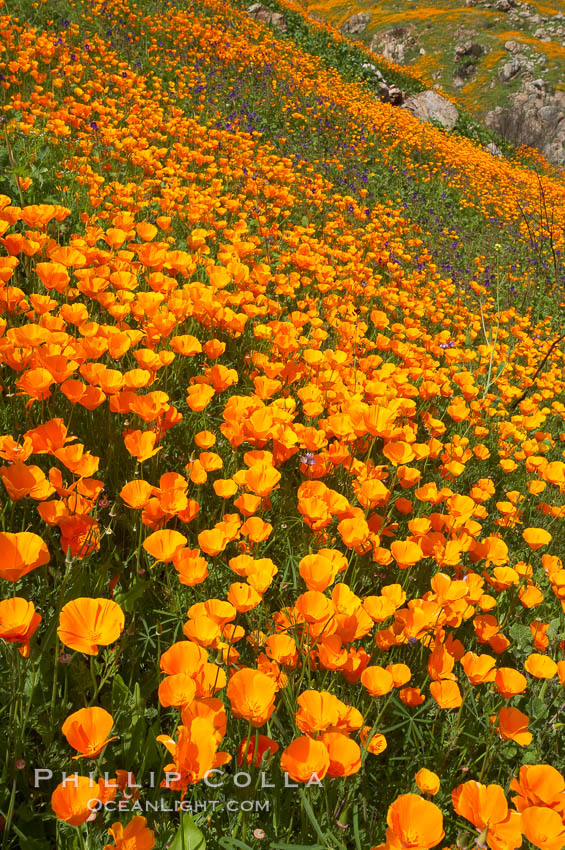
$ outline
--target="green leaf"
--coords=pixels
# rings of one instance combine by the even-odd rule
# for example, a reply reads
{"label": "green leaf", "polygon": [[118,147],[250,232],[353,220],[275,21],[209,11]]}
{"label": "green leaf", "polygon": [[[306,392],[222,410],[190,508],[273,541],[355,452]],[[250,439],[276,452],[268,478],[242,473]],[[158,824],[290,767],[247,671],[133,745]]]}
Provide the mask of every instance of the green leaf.
{"label": "green leaf", "polygon": [[204,835],[198,828],[189,814],[183,813],[181,816],[181,820],[179,828],[172,842],[169,846],[169,850],[205,850],[206,846]]}
{"label": "green leaf", "polygon": [[534,720],[540,719],[546,716],[548,712],[548,706],[545,701],[534,696],[529,703],[529,712],[531,716]]}
{"label": "green leaf", "polygon": [[119,673],[116,673],[112,682],[112,695],[111,695],[113,711],[117,711],[117,709],[130,701],[131,697],[129,690],[122,677]]}
{"label": "green leaf", "polygon": [[[315,831],[318,837],[323,843],[323,848],[333,847],[333,843],[338,841],[337,840],[334,836],[326,836],[317,820],[313,810],[304,789],[300,789],[300,795],[303,806],[307,816]],[[341,842],[337,842],[337,846],[340,850],[344,850],[344,846]],[[332,841],[332,844],[328,845],[328,841]]]}
{"label": "green leaf", "polygon": [[326,846],[318,844],[312,845],[306,845],[290,844],[282,842],[278,842],[270,845],[270,850],[326,850]]}
{"label": "green leaf", "polygon": [[353,807],[353,828],[356,850],[362,850],[361,840],[360,838],[359,827],[358,806],[356,801]]}
{"label": "green leaf", "polygon": [[511,638],[514,640],[518,648],[523,649],[529,646],[531,642],[531,633],[529,627],[523,625],[518,623],[516,623],[511,626],[509,630]]}
{"label": "green leaf", "polygon": [[132,586],[128,590],[118,593],[116,593],[114,599],[126,613],[133,613],[137,600],[143,596],[148,586],[148,582],[138,578]]}
{"label": "green leaf", "polygon": [[220,846],[226,850],[234,850],[235,847],[238,850],[254,850],[249,845],[238,839],[233,838],[229,837],[224,837],[219,840]]}

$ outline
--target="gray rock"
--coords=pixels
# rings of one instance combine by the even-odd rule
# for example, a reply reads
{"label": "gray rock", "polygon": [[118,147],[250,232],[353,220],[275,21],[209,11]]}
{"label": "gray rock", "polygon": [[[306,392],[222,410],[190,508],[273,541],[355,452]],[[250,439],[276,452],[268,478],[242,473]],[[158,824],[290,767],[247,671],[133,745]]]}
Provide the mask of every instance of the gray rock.
{"label": "gray rock", "polygon": [[388,61],[402,66],[406,61],[406,52],[408,48],[416,46],[416,40],[413,35],[414,27],[394,27],[393,29],[376,34],[373,38],[370,44],[370,50],[376,53],[381,53]]}
{"label": "gray rock", "polygon": [[423,121],[436,121],[447,130],[453,129],[457,120],[459,114],[457,108],[448,100],[433,90],[427,90],[407,98],[403,106],[406,109],[417,118]]}
{"label": "gray rock", "polygon": [[513,53],[519,50],[520,46],[517,41],[511,40],[509,40],[504,43],[504,47],[508,52]]}
{"label": "gray rock", "polygon": [[257,2],[252,4],[247,10],[248,12],[255,20],[266,23],[273,26],[285,34],[287,30],[287,24],[286,20],[282,14],[277,12],[273,12],[261,3]]}
{"label": "gray rock", "polygon": [[365,63],[361,66],[363,70],[368,71],[374,76],[376,80],[384,83],[385,81],[383,76],[379,69],[375,65],[371,63]]}
{"label": "gray rock", "polygon": [[514,78],[522,69],[522,65],[520,61],[516,56],[514,58],[505,63],[499,72],[499,77],[502,82],[507,82]]}
{"label": "gray rock", "polygon": [[480,44],[469,39],[456,45],[454,49],[454,58],[456,61],[467,57],[479,57],[484,53],[484,49]]}
{"label": "gray rock", "polygon": [[486,150],[494,156],[501,157],[502,157],[502,153],[500,149],[494,142],[490,142],[486,147]]}
{"label": "gray rock", "polygon": [[361,13],[353,14],[343,25],[341,29],[344,34],[349,35],[359,34],[365,31],[371,19],[370,13],[362,12]]}
{"label": "gray rock", "polygon": [[379,84],[379,92],[381,100],[386,103],[397,106],[401,106],[405,99],[405,93],[394,85],[390,85],[390,86],[383,82]]}
{"label": "gray rock", "polygon": [[495,130],[513,144],[531,146],[542,152],[551,163],[560,166],[565,165],[565,91],[556,91],[552,94],[545,90],[544,80],[536,80],[524,86],[522,90],[513,96],[511,106],[507,108],[498,107],[487,114],[485,121],[487,127]]}

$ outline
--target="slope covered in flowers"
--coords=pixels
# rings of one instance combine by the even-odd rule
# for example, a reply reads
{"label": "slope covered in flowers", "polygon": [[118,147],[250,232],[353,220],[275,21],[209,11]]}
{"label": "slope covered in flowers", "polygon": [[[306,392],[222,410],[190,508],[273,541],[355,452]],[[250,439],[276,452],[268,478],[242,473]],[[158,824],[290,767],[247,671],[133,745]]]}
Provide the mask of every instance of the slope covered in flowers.
{"label": "slope covered in flowers", "polygon": [[8,731],[0,806],[3,847],[112,847],[305,848],[424,848],[485,843],[493,850],[531,846],[552,850],[564,844],[565,793],[563,740],[565,571],[561,561],[565,511],[563,305],[564,184],[552,170],[515,158],[497,159],[468,139],[446,134],[376,100],[368,85],[291,39],[253,21],[239,5],[212,0],[153,5],[112,1],[59,7],[40,3],[1,9],[2,152],[0,211],[1,513],[0,551],[3,723]]}

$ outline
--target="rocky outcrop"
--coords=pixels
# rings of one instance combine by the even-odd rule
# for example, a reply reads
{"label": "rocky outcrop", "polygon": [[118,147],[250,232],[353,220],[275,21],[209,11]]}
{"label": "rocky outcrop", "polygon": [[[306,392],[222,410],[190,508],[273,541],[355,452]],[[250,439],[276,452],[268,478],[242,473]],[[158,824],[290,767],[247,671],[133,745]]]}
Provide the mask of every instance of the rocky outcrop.
{"label": "rocky outcrop", "polygon": [[514,145],[526,145],[540,150],[550,162],[556,165],[565,165],[565,92],[559,91],[552,93],[547,92],[543,80],[539,79],[527,84],[512,99],[510,106],[506,108],[497,107],[486,115],[486,124]]}
{"label": "rocky outcrop", "polygon": [[382,32],[374,36],[370,44],[370,50],[376,53],[382,54],[388,61],[401,65],[406,63],[406,56],[407,50],[416,46],[417,42],[413,34],[415,28],[406,26],[408,27],[394,27],[393,29]]}
{"label": "rocky outcrop", "polygon": [[499,72],[499,79],[503,82],[508,82],[518,75],[522,69],[522,63],[518,57],[514,57],[503,65]]}
{"label": "rocky outcrop", "polygon": [[497,0],[495,7],[496,10],[502,12],[508,12],[517,6],[516,0]]}
{"label": "rocky outcrop", "polygon": [[371,19],[370,13],[360,12],[362,13],[354,14],[343,24],[342,29],[343,34],[348,35],[355,35],[363,33],[367,27]]}
{"label": "rocky outcrop", "polygon": [[272,11],[261,3],[257,2],[248,7],[247,11],[255,20],[263,22],[275,27],[285,34],[287,30],[287,23],[282,13]]}
{"label": "rocky outcrop", "polygon": [[407,98],[403,106],[417,118],[421,120],[430,122],[434,121],[438,123],[447,130],[451,130],[455,125],[459,114],[457,108],[448,100],[433,90],[427,90]]}
{"label": "rocky outcrop", "polygon": [[373,63],[364,63],[362,67],[364,71],[372,82],[376,83],[381,101],[398,106],[404,102],[405,97],[405,93],[396,86],[392,84],[387,84],[380,70]]}
{"label": "rocky outcrop", "polygon": [[485,51],[481,44],[470,39],[457,43],[454,49],[454,60],[459,61],[464,59],[479,58]]}

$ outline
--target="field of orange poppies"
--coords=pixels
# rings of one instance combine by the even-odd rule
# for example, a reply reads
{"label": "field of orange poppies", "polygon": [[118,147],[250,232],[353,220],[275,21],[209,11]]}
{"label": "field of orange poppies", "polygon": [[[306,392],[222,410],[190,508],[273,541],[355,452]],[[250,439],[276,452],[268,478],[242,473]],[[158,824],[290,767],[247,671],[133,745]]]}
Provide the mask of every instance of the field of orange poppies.
{"label": "field of orange poppies", "polygon": [[[565,187],[561,175],[529,149],[491,156],[472,121],[446,133],[378,100],[365,68],[366,53],[286,0],[268,5],[287,16],[286,34],[252,19],[240,0],[73,0],[0,0],[0,612],[1,726],[0,841],[2,850],[161,850],[416,850],[466,848],[561,850],[565,845],[565,567],[565,446],[564,263]],[[421,91],[421,81],[388,68],[407,90]]]}

